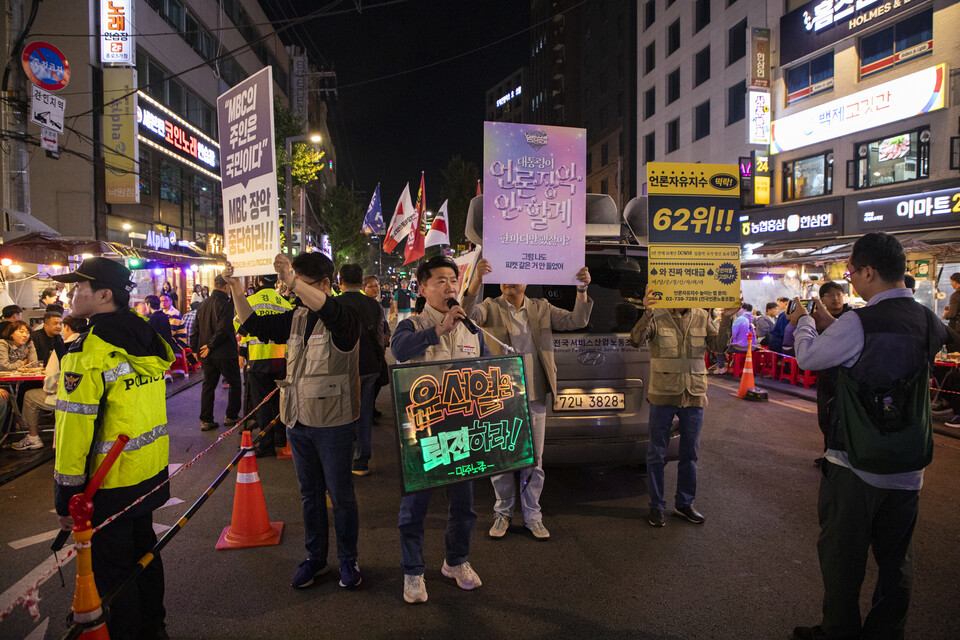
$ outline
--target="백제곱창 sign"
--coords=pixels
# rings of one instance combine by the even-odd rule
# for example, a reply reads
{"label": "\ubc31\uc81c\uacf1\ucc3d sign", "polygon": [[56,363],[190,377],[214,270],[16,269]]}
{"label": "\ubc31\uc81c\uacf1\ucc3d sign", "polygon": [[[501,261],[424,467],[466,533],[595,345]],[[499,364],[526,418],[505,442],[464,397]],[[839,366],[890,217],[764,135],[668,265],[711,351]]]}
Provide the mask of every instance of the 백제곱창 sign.
{"label": "\ubc31\uc81c\uacf1\ucc3d sign", "polygon": [[407,494],[530,467],[535,463],[524,380],[522,359],[519,355],[399,365],[392,368],[393,396],[396,417],[402,493]]}
{"label": "\ubc31\uc81c\uacf1\ucc3d sign", "polygon": [[658,306],[664,308],[695,308],[730,307],[738,304],[740,297],[740,265],[739,172],[737,165],[682,163],[647,163],[649,228],[648,289],[658,295]]}

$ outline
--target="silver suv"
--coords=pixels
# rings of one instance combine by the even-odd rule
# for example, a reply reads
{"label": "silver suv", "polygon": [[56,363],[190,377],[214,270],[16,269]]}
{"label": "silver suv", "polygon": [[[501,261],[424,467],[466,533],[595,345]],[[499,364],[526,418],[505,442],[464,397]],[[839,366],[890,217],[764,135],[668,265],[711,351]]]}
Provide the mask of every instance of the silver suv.
{"label": "silver suv", "polygon": [[[574,332],[554,332],[554,345],[557,370],[557,398],[548,393],[544,459],[549,464],[593,465],[597,464],[644,463],[649,436],[648,411],[645,400],[645,383],[649,374],[649,352],[631,347],[628,335],[640,316],[646,281],[647,248],[639,244],[608,195],[587,194],[587,237],[585,263],[591,274],[590,296],[595,303],[588,326]],[[576,294],[575,286],[529,285],[526,291],[528,298],[543,297],[556,306],[572,310]],[[473,242],[482,244],[482,196],[478,196],[470,203],[465,234]],[[498,285],[485,286],[484,297],[500,296]],[[674,432],[668,455],[675,457],[678,438]]]}

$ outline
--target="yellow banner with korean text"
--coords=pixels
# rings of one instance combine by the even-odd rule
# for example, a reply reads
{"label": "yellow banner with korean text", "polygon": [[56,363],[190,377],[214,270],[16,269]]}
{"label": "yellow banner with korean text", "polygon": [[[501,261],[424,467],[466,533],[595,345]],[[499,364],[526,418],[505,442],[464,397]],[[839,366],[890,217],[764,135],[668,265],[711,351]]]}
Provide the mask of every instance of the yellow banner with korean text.
{"label": "yellow banner with korean text", "polygon": [[740,244],[738,167],[734,165],[685,163],[648,163],[647,168],[647,182],[649,227],[648,288],[656,294],[659,307],[670,308],[698,307],[703,308],[737,306],[740,298]]}

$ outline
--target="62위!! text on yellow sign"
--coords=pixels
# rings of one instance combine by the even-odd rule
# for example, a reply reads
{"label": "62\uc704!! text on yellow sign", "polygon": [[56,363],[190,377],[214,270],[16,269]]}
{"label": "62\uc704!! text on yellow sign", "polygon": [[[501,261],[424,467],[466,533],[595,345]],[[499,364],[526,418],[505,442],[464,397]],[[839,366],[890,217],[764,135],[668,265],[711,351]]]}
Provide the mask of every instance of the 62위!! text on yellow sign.
{"label": "62\uc704!! text on yellow sign", "polygon": [[647,163],[649,233],[648,288],[658,299],[657,307],[670,308],[695,307],[707,308],[738,305],[740,295],[740,244],[738,167],[734,165],[682,163]]}

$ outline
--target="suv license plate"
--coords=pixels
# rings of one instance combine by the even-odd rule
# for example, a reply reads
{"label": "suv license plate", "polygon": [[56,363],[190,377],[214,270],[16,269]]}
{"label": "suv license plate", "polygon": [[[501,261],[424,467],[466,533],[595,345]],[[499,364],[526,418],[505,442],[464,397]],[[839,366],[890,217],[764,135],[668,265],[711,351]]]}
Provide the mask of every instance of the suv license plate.
{"label": "suv license plate", "polygon": [[624,410],[624,393],[581,393],[579,394],[559,394],[554,401],[554,411],[618,410]]}

